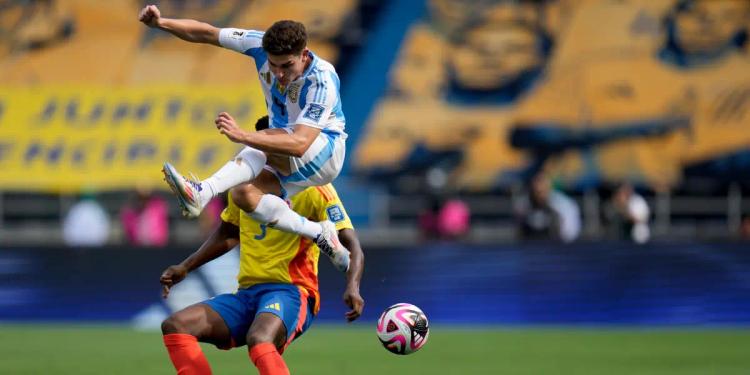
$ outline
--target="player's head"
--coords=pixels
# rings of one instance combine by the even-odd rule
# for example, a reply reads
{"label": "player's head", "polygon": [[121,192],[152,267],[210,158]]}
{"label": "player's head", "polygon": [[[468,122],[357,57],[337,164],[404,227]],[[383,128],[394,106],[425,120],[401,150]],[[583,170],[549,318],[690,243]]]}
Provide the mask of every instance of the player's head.
{"label": "player's head", "polygon": [[265,32],[262,42],[262,46],[268,57],[268,61],[270,69],[281,85],[285,85],[300,77],[309,63],[310,57],[307,51],[307,34],[304,25],[298,22],[289,20],[283,20],[275,23]]}
{"label": "player's head", "polygon": [[269,128],[269,119],[268,115],[265,115],[257,120],[255,124],[255,127],[256,131],[260,131]]}

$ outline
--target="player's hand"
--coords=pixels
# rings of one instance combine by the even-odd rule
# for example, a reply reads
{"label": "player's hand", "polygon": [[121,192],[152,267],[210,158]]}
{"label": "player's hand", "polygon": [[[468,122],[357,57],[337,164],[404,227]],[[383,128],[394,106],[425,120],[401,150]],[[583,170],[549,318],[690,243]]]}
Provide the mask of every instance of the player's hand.
{"label": "player's hand", "polygon": [[225,135],[229,139],[234,142],[238,143],[242,143],[247,133],[238,126],[236,122],[229,114],[225,112],[221,112],[217,117],[215,121],[216,126],[220,133]]}
{"label": "player's hand", "polygon": [[161,18],[159,9],[154,5],[148,5],[142,9],[139,14],[139,21],[145,24],[150,27],[157,27],[159,19]]}
{"label": "player's hand", "polygon": [[162,286],[162,297],[166,299],[170,291],[170,288],[178,283],[184,279],[187,275],[187,270],[184,266],[180,265],[173,265],[164,270],[160,278],[160,282]]}
{"label": "player's hand", "polygon": [[344,302],[350,309],[345,315],[348,322],[351,322],[355,320],[360,317],[363,310],[364,304],[364,300],[360,295],[358,290],[347,288],[343,296]]}

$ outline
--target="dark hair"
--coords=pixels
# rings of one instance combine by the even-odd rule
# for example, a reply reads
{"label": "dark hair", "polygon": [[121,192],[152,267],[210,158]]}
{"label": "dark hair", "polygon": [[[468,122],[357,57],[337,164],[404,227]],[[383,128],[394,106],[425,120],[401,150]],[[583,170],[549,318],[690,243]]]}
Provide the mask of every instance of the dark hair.
{"label": "dark hair", "polygon": [[270,116],[266,115],[257,120],[255,126],[256,131],[260,131],[269,128],[269,117]]}
{"label": "dark hair", "polygon": [[274,23],[265,33],[262,40],[262,46],[265,52],[272,55],[285,55],[292,54],[297,55],[301,53],[306,46],[307,42],[307,36],[305,28],[303,24],[295,21],[287,20],[282,20]]}

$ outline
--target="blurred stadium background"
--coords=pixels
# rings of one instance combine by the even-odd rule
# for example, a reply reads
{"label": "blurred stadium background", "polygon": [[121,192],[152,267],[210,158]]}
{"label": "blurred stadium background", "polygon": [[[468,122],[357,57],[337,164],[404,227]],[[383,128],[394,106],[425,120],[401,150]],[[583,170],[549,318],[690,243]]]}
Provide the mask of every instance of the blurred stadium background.
{"label": "blurred stadium background", "polygon": [[[335,184],[363,240],[367,262],[362,291],[367,306],[361,322],[343,327],[342,280],[326,262],[320,263],[323,306],[317,325],[285,354],[293,373],[546,374],[746,374],[750,372],[750,251],[750,61],[748,41],[750,2],[743,0],[283,0],[154,0],[166,17],[196,18],[220,26],[264,29],[277,19],[298,19],[307,25],[312,50],[337,65],[349,133],[346,168]],[[249,127],[266,111],[251,60],[211,46],[191,45],[136,22],[143,0],[0,0],[0,372],[12,374],[61,373],[169,373],[171,369],[157,327],[171,311],[235,287],[236,253],[231,253],[193,274],[165,302],[159,299],[158,277],[162,269],[195,250],[215,222],[220,203],[198,220],[184,220],[161,178],[160,167],[167,160],[204,178],[239,150],[210,126],[215,114],[225,109]],[[379,349],[372,322],[386,306],[403,301],[419,305],[432,321],[431,343],[413,357],[399,358]],[[205,349],[217,373],[252,371],[243,350],[225,353]]]}

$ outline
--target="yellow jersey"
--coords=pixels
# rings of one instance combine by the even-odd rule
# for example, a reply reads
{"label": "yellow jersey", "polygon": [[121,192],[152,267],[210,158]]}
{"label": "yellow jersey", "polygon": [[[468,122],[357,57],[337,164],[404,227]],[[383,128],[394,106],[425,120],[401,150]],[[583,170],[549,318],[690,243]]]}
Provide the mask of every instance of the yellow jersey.
{"label": "yellow jersey", "polygon": [[[240,235],[240,269],[237,277],[240,289],[263,283],[287,283],[297,285],[303,294],[315,298],[314,312],[317,313],[319,308],[318,269],[319,249],[313,241],[298,235],[271,228],[256,221],[240,209],[229,198],[229,205],[221,214],[222,220],[239,227]],[[328,184],[323,186],[309,187],[291,198],[290,206],[294,211],[312,221],[330,220],[335,223],[337,230],[348,228],[353,229],[351,221],[333,185]]]}

